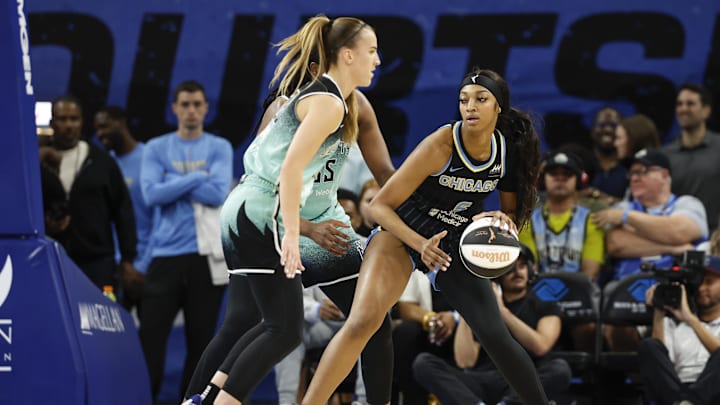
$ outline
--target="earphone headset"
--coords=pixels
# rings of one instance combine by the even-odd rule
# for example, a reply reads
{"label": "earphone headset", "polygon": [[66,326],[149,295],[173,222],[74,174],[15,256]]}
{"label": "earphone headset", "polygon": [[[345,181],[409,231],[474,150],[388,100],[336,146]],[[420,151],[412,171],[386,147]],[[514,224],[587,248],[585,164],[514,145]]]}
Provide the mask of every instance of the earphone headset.
{"label": "earphone headset", "polygon": [[588,174],[584,171],[581,159],[576,154],[565,152],[554,152],[546,155],[542,162],[540,174],[538,180],[538,190],[546,190],[544,177],[547,166],[564,166],[573,172],[576,177],[576,190],[580,190],[588,186],[589,180]]}

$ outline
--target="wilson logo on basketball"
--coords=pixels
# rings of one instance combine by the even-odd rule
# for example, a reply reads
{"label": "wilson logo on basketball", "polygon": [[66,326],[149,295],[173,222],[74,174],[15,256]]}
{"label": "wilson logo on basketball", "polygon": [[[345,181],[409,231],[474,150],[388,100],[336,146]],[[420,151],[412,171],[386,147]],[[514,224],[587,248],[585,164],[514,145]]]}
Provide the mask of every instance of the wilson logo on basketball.
{"label": "wilson logo on basketball", "polygon": [[489,252],[480,250],[472,249],[471,252],[471,256],[481,259],[486,259],[489,263],[500,262],[505,262],[510,261],[510,252]]}

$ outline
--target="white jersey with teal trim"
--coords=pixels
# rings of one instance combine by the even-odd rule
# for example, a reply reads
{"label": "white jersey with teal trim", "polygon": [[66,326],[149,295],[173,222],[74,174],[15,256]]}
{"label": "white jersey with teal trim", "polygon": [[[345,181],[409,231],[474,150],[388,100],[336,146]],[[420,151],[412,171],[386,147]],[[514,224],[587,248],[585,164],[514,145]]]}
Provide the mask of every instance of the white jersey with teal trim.
{"label": "white jersey with teal trim", "polygon": [[[335,81],[326,74],[309,84],[291,97],[287,103],[283,105],[269,124],[253,141],[246,152],[243,159],[246,174],[250,176],[257,176],[270,183],[278,186],[281,166],[286,156],[290,144],[300,124],[296,111],[297,102],[309,96],[320,94],[327,94],[337,97],[343,104],[347,114],[347,107],[340,91]],[[301,196],[301,206],[305,202],[312,190],[314,176],[324,168],[326,162],[334,153],[341,140],[342,132],[342,124],[337,129],[325,139],[303,172],[303,186]]]}
{"label": "white jersey with teal trim", "polygon": [[301,210],[300,216],[309,220],[314,220],[319,217],[328,210],[334,207],[338,204],[337,197],[337,192],[340,185],[339,178],[343,167],[349,155],[350,145],[341,141],[332,156],[325,161],[324,165],[315,177],[311,192]]}

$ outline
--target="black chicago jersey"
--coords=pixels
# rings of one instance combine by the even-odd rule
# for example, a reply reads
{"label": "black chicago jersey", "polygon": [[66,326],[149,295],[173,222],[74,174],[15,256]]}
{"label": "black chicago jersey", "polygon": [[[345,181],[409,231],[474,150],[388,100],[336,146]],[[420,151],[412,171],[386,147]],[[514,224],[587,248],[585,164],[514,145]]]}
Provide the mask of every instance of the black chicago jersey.
{"label": "black chicago jersey", "polygon": [[439,172],[428,177],[420,186],[396,211],[406,224],[425,237],[430,237],[444,229],[450,232],[441,245],[453,245],[440,247],[453,256],[456,251],[456,245],[463,230],[472,220],[473,216],[483,211],[483,200],[496,189],[508,192],[517,192],[517,179],[513,165],[509,164],[516,157],[512,156],[514,149],[508,146],[504,135],[496,129],[491,138],[491,154],[487,161],[481,162],[471,158],[465,151],[460,130],[463,121],[452,123],[453,152],[449,160]]}

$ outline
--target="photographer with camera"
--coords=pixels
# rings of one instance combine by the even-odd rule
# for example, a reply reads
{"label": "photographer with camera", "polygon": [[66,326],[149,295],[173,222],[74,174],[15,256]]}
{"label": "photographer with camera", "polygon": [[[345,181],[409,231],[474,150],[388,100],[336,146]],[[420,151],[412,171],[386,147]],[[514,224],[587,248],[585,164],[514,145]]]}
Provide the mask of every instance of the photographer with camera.
{"label": "photographer with camera", "polygon": [[[691,284],[680,283],[676,284],[680,291],[680,301],[678,307],[673,307],[655,295],[660,285],[653,285],[646,292],[646,301],[654,307],[652,330],[652,337],[643,340],[639,346],[640,364],[640,372],[649,398],[660,404],[720,404],[720,337],[720,256],[706,256],[703,263],[704,275],[696,292]],[[697,308],[697,315],[692,311],[689,296],[694,296],[693,302]]]}
{"label": "photographer with camera", "polygon": [[[591,215],[596,225],[610,228],[606,234],[606,247],[608,255],[615,263],[613,273],[609,278],[616,281],[641,271],[641,262],[649,262],[658,267],[670,267],[678,256],[689,250],[694,250],[696,245],[706,239],[709,234],[704,206],[698,199],[689,195],[677,196],[671,193],[671,166],[668,158],[660,150],[642,149],[634,155],[630,163],[629,175],[632,200],[620,202],[612,208],[599,211]],[[641,338],[635,327],[605,325],[605,337],[611,351],[635,351]]]}

